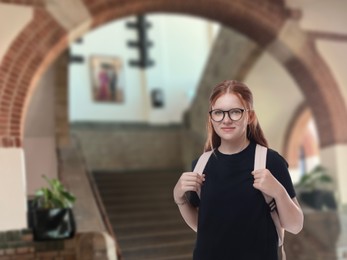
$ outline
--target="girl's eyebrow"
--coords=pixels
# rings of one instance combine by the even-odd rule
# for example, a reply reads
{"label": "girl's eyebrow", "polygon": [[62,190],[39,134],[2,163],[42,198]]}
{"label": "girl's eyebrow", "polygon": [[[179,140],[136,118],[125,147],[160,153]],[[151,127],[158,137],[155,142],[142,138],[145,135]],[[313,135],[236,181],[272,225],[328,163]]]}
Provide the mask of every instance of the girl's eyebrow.
{"label": "girl's eyebrow", "polygon": [[211,110],[219,110],[228,111],[232,109],[246,109],[242,107],[235,107],[225,110],[224,110],[221,108],[213,108],[213,106]]}

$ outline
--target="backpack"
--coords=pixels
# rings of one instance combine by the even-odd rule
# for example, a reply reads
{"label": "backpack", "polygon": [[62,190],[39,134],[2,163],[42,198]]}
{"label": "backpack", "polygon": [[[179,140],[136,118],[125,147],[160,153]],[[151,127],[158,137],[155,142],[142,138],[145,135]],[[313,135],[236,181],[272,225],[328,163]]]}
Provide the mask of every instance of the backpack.
{"label": "backpack", "polygon": [[[279,240],[278,243],[279,247],[281,248],[282,260],[286,260],[286,257],[284,249],[284,230],[281,225],[277,211],[278,210],[275,210],[271,211],[271,216],[275,225]],[[266,164],[267,148],[258,144],[257,143],[255,153],[254,170],[260,169],[264,169],[266,168]],[[198,161],[193,171],[197,173],[202,174],[207,163],[210,157],[213,152],[213,150],[212,150],[202,154],[198,160]],[[263,193],[264,198],[267,204],[269,205],[273,202],[273,198]],[[200,198],[200,191],[198,191],[198,195]]]}

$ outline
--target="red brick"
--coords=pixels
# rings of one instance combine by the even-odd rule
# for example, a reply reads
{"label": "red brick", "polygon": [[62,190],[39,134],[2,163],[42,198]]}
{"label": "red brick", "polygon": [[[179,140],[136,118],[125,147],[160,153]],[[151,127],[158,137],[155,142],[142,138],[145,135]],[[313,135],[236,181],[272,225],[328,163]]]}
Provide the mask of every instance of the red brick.
{"label": "red brick", "polygon": [[[18,138],[15,138],[15,147],[22,147],[22,142],[20,137],[16,137]],[[33,248],[30,248],[29,251],[32,252],[33,252]]]}
{"label": "red brick", "polygon": [[59,255],[58,251],[49,251],[47,252],[37,252],[36,255],[38,257],[40,257],[40,259],[53,259]]}
{"label": "red brick", "polygon": [[15,260],[37,260],[37,257],[36,259],[35,254],[31,254],[33,253],[29,254],[21,255],[16,255],[14,259]]}
{"label": "red brick", "polygon": [[7,248],[9,249],[5,249],[5,255],[14,255],[15,254],[15,250],[12,248]]}
{"label": "red brick", "polygon": [[30,248],[28,247],[20,247],[16,249],[16,253],[19,254],[25,254],[30,253]]}

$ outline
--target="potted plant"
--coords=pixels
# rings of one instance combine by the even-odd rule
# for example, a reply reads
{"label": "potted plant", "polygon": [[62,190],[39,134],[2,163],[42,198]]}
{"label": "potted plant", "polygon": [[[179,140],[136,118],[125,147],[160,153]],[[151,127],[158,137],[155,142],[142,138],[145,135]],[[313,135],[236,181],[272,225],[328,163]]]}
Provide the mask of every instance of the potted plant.
{"label": "potted plant", "polygon": [[313,169],[309,172],[304,174],[296,185],[299,195],[299,199],[307,205],[313,208],[318,210],[331,209],[336,209],[337,207],[333,191],[332,185],[333,181],[331,177],[327,173],[327,169],[319,165]]}
{"label": "potted plant", "polygon": [[76,229],[75,222],[72,210],[72,207],[75,201],[75,197],[69,192],[65,188],[61,182],[57,179],[50,179],[45,176],[42,177],[47,181],[49,186],[40,188],[35,194],[32,204],[32,224],[34,240],[38,241],[47,240],[64,239],[73,237]]}

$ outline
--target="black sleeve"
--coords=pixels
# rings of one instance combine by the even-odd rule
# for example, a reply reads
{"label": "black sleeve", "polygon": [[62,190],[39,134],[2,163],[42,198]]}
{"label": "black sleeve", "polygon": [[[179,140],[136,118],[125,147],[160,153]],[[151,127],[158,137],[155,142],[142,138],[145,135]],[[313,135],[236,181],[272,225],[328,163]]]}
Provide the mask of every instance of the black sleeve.
{"label": "black sleeve", "polygon": [[[199,199],[198,194],[194,191],[188,191],[190,192],[186,192],[187,197],[190,204],[195,207],[199,207],[200,203],[200,197]],[[192,162],[192,170],[194,169],[198,161],[198,159],[197,159]]]}
{"label": "black sleeve", "polygon": [[268,169],[274,176],[284,187],[291,198],[294,198],[296,195],[294,187],[288,169],[288,164],[284,158],[278,153],[272,149],[268,149],[267,160],[266,164]]}

